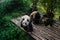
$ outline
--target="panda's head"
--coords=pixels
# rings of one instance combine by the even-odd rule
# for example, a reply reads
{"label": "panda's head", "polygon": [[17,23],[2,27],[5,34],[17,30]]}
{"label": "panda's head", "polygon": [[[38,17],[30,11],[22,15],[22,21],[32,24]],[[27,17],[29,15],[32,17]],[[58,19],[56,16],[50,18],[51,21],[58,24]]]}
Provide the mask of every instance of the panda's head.
{"label": "panda's head", "polygon": [[21,24],[24,26],[28,26],[31,20],[29,16],[27,15],[25,15],[21,17]]}

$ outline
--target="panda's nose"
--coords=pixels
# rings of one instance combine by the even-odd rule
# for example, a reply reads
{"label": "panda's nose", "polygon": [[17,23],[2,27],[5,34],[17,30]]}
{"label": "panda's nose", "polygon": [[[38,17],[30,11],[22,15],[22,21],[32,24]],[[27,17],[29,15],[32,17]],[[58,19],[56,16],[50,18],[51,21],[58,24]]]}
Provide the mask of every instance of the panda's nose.
{"label": "panda's nose", "polygon": [[26,22],[25,24],[27,25]]}

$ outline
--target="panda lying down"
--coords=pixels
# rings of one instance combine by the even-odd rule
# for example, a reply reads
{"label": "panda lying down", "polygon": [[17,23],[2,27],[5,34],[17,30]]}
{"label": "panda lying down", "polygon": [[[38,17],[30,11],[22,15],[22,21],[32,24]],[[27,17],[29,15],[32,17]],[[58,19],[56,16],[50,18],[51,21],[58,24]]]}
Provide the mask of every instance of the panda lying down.
{"label": "panda lying down", "polygon": [[32,23],[30,22],[32,22],[30,17],[27,15],[23,15],[25,16],[22,16],[20,20],[21,26],[22,27],[28,32],[32,32],[33,30]]}

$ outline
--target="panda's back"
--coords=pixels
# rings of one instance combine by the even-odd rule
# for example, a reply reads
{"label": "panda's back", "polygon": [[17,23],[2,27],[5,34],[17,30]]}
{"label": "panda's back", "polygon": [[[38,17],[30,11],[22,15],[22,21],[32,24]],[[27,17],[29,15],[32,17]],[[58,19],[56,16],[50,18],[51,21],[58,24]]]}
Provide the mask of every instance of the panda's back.
{"label": "panda's back", "polygon": [[38,13],[36,14],[35,15],[35,19],[39,19],[40,18],[40,14]]}

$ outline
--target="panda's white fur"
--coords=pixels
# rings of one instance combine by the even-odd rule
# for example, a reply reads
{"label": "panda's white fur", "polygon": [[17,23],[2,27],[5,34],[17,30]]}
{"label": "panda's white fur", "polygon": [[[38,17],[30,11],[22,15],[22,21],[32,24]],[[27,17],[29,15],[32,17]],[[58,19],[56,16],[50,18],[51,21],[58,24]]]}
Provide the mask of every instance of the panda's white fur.
{"label": "panda's white fur", "polygon": [[21,21],[23,22],[21,22],[23,26],[28,26],[30,21],[30,17],[27,15],[25,15],[21,17]]}
{"label": "panda's white fur", "polygon": [[20,23],[21,27],[23,27],[26,31],[31,32],[33,31],[33,29],[30,16],[26,15],[22,16],[20,19]]}
{"label": "panda's white fur", "polygon": [[37,11],[33,11],[30,15],[31,18],[34,24],[39,24],[40,22],[41,17],[39,12]]}
{"label": "panda's white fur", "polygon": [[30,14],[30,18],[31,16],[34,20],[35,14],[39,11],[34,11]]}
{"label": "panda's white fur", "polygon": [[23,15],[25,16],[21,16],[20,21],[23,26],[28,26],[30,22],[30,17],[27,15]]}

